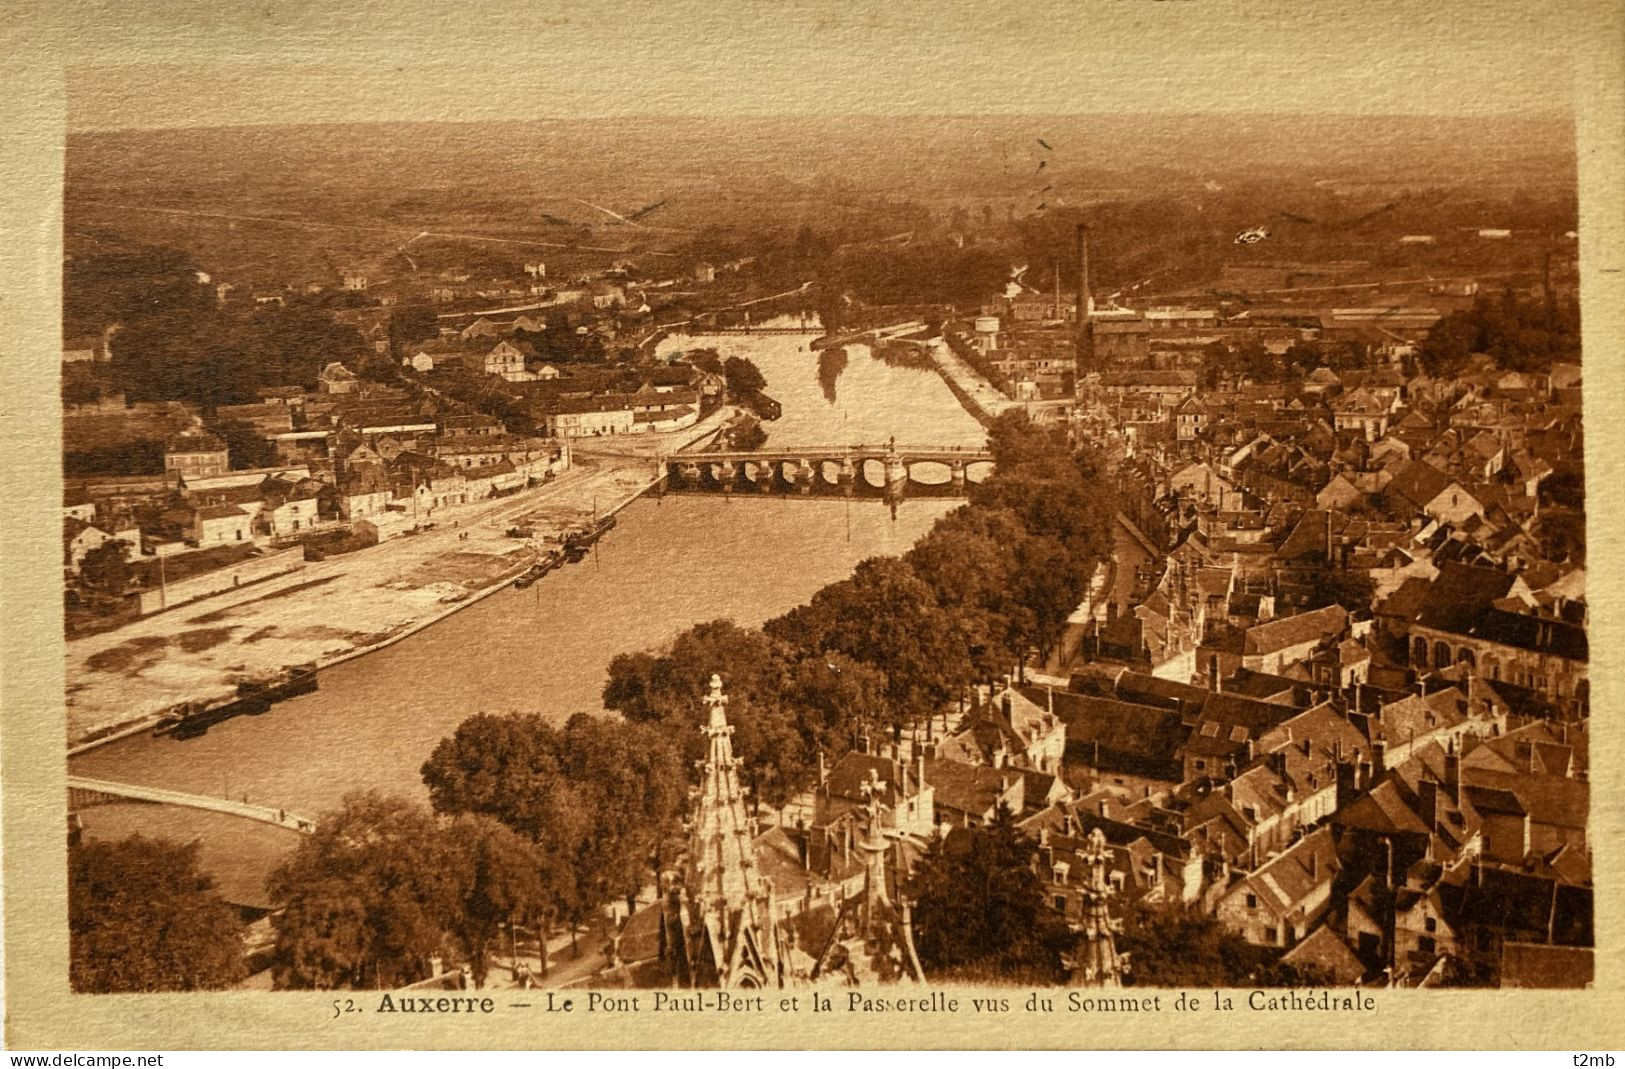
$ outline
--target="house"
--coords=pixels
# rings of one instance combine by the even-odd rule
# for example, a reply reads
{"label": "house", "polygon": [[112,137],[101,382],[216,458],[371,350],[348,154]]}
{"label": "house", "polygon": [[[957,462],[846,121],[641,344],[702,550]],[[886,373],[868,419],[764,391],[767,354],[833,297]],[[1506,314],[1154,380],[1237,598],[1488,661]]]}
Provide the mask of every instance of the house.
{"label": "house", "polygon": [[353,527],[354,531],[379,543],[404,534],[413,529],[417,522],[409,513],[398,511],[381,511],[355,520]]}
{"label": "house", "polygon": [[63,540],[64,546],[64,563],[70,570],[77,572],[85,556],[113,539],[109,533],[83,520],[71,516],[64,518]]}
{"label": "house", "polygon": [[1303,380],[1303,389],[1305,393],[1314,396],[1324,396],[1341,388],[1341,379],[1337,374],[1324,366],[1313,369]]}
{"label": "house", "polygon": [[1343,632],[1347,623],[1347,610],[1335,604],[1308,612],[1273,620],[1250,627],[1244,632],[1241,654],[1241,667],[1257,672],[1279,674],[1286,668],[1304,661],[1324,641]]}
{"label": "house", "polygon": [[184,479],[222,475],[229,470],[229,449],[223,441],[211,434],[195,429],[177,434],[166,442],[164,462],[166,473],[173,473]]}
{"label": "house", "polygon": [[321,500],[324,493],[332,494],[332,488],[314,478],[294,480],[274,477],[266,479],[262,487],[265,502],[257,518],[264,530],[274,538],[287,537],[316,526],[321,522]]}
{"label": "house", "polygon": [[1282,963],[1301,970],[1312,969],[1329,976],[1332,984],[1338,986],[1353,986],[1362,978],[1367,969],[1341,936],[1327,924],[1322,924],[1281,958]]}
{"label": "house", "polygon": [[999,767],[1019,767],[1049,773],[1060,773],[1066,748],[1066,726],[1055,714],[1053,689],[1047,688],[1014,689],[1006,682],[1004,689],[993,695],[963,733],[964,745],[976,761]]}
{"label": "house", "polygon": [[388,477],[381,459],[377,462],[364,465],[351,465],[350,469],[337,483],[339,513],[342,518],[353,521],[381,514],[387,510],[392,498]]}
{"label": "house", "polygon": [[949,759],[929,759],[925,761],[924,780],[932,785],[935,811],[939,824],[945,823],[965,827],[976,826],[992,822],[1001,804],[1017,815],[1025,810],[1025,780],[1019,769],[997,768]]}
{"label": "house", "polygon": [[1186,443],[1193,442],[1207,427],[1210,416],[1209,408],[1194,393],[1179,401],[1174,410],[1176,441]]}
{"label": "house", "polygon": [[276,386],[257,389],[256,394],[264,404],[276,404],[296,407],[303,404],[307,397],[306,392],[303,387],[295,386]]}
{"label": "house", "polygon": [[584,437],[630,433],[634,428],[633,412],[627,395],[598,395],[587,397],[561,398],[548,404],[536,413],[536,417],[550,437],[561,438]]}
{"label": "house", "polygon": [[1441,523],[1459,524],[1471,516],[1484,516],[1486,506],[1460,483],[1425,461],[1408,462],[1397,470],[1383,493],[1389,500],[1409,510],[1409,515],[1423,514]]}
{"label": "house", "polygon": [[1191,497],[1197,500],[1224,508],[1226,503],[1235,504],[1240,500],[1234,485],[1215,469],[1213,465],[1205,462],[1192,462],[1184,465],[1168,476],[1167,486],[1170,492]]}
{"label": "house", "polygon": [[525,342],[503,339],[484,351],[477,349],[464,355],[464,366],[471,372],[497,376],[511,382],[529,381],[531,377],[525,370],[526,359],[536,356],[534,348]]}
{"label": "house", "polygon": [[318,377],[319,391],[326,394],[348,394],[356,392],[359,386],[359,378],[341,362],[333,361],[328,363]]}
{"label": "house", "polygon": [[249,512],[233,504],[218,504],[199,507],[194,511],[189,537],[201,548],[224,544],[247,542],[252,540],[252,517]]}
{"label": "house", "polygon": [[1071,692],[1053,692],[1054,711],[1065,727],[1064,770],[1069,783],[1081,790],[1100,782],[1130,789],[1151,788],[1158,791],[1179,784],[1183,772],[1179,751],[1186,734],[1180,710]]}
{"label": "house", "polygon": [[403,358],[402,364],[420,372],[430,372],[445,364],[466,364],[471,355],[468,345],[460,339],[453,339],[438,339],[421,343],[411,347],[407,356]]}
{"label": "house", "polygon": [[1192,691],[1199,695],[1197,710],[1185,720],[1190,730],[1179,751],[1184,782],[1212,779],[1224,780],[1234,776],[1237,769],[1250,765],[1260,752],[1259,742],[1272,728],[1291,717],[1295,711],[1292,707],[1221,692],[1206,692],[1193,686]]}
{"label": "house", "polygon": [[1387,431],[1390,408],[1369,389],[1361,387],[1344,394],[1332,403],[1333,426],[1338,433],[1351,432],[1359,434],[1365,441],[1374,442],[1382,438]]}
{"label": "house", "polygon": [[96,506],[93,498],[80,487],[64,487],[64,496],[63,513],[65,517],[72,517],[87,523],[93,523],[95,519]]}
{"label": "house", "polygon": [[1337,850],[1329,828],[1319,828],[1255,871],[1243,875],[1218,901],[1216,919],[1254,945],[1290,948],[1300,942],[1330,909],[1332,884],[1340,869]]}
{"label": "house", "polygon": [[924,758],[912,764],[889,757],[856,750],[847,752],[821,779],[814,792],[814,813],[807,829],[805,848],[808,868],[826,878],[836,878],[855,867],[855,843],[866,832],[865,817],[871,796],[877,796],[890,815],[893,832],[929,838],[936,829],[935,791],[926,777]]}

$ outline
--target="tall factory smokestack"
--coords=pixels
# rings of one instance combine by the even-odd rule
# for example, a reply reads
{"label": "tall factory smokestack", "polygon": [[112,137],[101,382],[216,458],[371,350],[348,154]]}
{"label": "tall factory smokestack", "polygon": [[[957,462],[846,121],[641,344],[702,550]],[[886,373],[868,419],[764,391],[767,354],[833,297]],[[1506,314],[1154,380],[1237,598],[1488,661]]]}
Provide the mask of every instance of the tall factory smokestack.
{"label": "tall factory smokestack", "polygon": [[1086,321],[1092,309],[1092,297],[1090,293],[1089,270],[1089,238],[1087,225],[1081,223],[1076,226],[1076,236],[1079,277],[1077,303],[1077,316],[1080,324]]}

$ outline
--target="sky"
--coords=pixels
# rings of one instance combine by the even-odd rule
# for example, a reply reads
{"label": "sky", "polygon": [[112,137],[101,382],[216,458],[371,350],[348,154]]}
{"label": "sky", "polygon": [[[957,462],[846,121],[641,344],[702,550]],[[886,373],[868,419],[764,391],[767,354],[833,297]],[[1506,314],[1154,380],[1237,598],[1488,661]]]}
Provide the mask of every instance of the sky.
{"label": "sky", "polygon": [[901,0],[881,4],[685,2],[646,6],[477,0],[434,7],[282,0],[226,4],[157,0],[139,6],[94,0],[56,7],[39,0],[34,13],[67,69],[67,113],[70,130],[318,122],[590,117],[613,114],[718,114],[1248,112],[1487,115],[1565,112],[1587,46],[1616,14],[1582,25],[1587,0],[1556,13],[1500,0],[1369,0],[1360,4],[1263,0],[1086,0],[930,5]]}

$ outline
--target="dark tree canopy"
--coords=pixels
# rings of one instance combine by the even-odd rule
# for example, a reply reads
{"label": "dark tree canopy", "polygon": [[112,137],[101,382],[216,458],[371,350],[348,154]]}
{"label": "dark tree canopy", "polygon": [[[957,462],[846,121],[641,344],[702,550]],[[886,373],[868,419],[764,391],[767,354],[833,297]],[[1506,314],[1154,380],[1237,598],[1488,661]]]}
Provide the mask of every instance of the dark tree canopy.
{"label": "dark tree canopy", "polygon": [[1443,378],[1460,373],[1474,354],[1487,354],[1504,370],[1534,372],[1547,370],[1555,363],[1579,363],[1581,359],[1578,310],[1574,303],[1520,301],[1509,290],[1498,298],[1480,297],[1470,309],[1454,312],[1438,320],[1419,349],[1418,359],[1426,373]]}
{"label": "dark tree canopy", "polygon": [[684,810],[687,781],[670,732],[581,714],[558,730],[536,715],[480,715],[465,720],[451,737],[442,740],[422,769],[434,808],[441,813],[486,815],[514,830],[533,845],[540,886],[536,907],[545,917],[583,917],[595,904],[637,892],[650,875],[651,862]]}
{"label": "dark tree canopy", "polygon": [[911,883],[917,948],[927,975],[983,979],[1012,975],[1059,980],[1062,954],[1070,936],[1064,919],[1047,901],[1043,883],[1032,867],[1033,845],[1018,830],[1008,809],[1001,806],[992,824],[958,831],[934,841],[916,866]]}
{"label": "dark tree canopy", "polygon": [[729,393],[736,398],[745,398],[765,388],[766,380],[756,364],[747,358],[739,357],[728,357],[723,365],[723,372]]}
{"label": "dark tree canopy", "polygon": [[133,571],[128,558],[130,545],[121,540],[110,540],[86,553],[80,563],[80,578],[87,588],[104,594],[117,595],[123,594],[128,588]]}
{"label": "dark tree canopy", "polygon": [[230,420],[217,423],[210,429],[227,445],[229,465],[234,469],[260,468],[273,465],[277,458],[276,447],[250,422],[239,420]]}
{"label": "dark tree canopy", "polygon": [[272,873],[267,885],[273,899],[286,906],[274,921],[276,932],[275,980],[279,988],[395,987],[427,977],[430,957],[440,950],[445,932],[457,916],[460,899],[456,853],[431,814],[417,805],[371,791],[347,794],[338,810],[321,816],[315,834],[303,838],[293,854]]}
{"label": "dark tree canopy", "polygon": [[1334,979],[1323,970],[1308,966],[1295,968],[1277,961],[1277,952],[1250,944],[1209,915],[1164,905],[1129,902],[1118,909],[1124,928],[1117,938],[1117,949],[1129,955],[1130,970],[1127,981],[1135,986],[1206,988],[1257,986],[1329,986]]}
{"label": "dark tree canopy", "polygon": [[540,865],[532,842],[499,822],[486,816],[464,816],[451,823],[445,830],[453,852],[452,863],[458,876],[458,901],[449,927],[469,965],[476,987],[483,987],[489,971],[489,951],[502,928],[540,905],[544,894]]}
{"label": "dark tree canopy", "polygon": [[69,855],[70,980],[75,991],[95,993],[178,991],[227,988],[241,979],[247,972],[242,923],[237,911],[213,892],[213,881],[198,868],[198,845],[135,836],[119,841],[89,841],[72,848]]}
{"label": "dark tree canopy", "polygon": [[1309,599],[1303,609],[1310,610],[1336,604],[1351,612],[1369,610],[1374,598],[1375,584],[1368,572],[1329,567],[1317,570],[1311,578]]}

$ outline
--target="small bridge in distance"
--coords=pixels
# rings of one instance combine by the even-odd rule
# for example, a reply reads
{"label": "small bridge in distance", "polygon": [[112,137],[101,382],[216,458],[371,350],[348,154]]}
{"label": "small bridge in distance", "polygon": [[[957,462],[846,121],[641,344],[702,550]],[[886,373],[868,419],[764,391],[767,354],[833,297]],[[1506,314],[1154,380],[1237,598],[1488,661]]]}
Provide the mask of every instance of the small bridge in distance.
{"label": "small bridge in distance", "polygon": [[313,819],[280,809],[229,800],[162,789],[75,776],[68,776],[69,812],[98,805],[123,803],[131,801],[175,806],[215,812],[285,828],[307,834],[315,831],[316,823]]}

